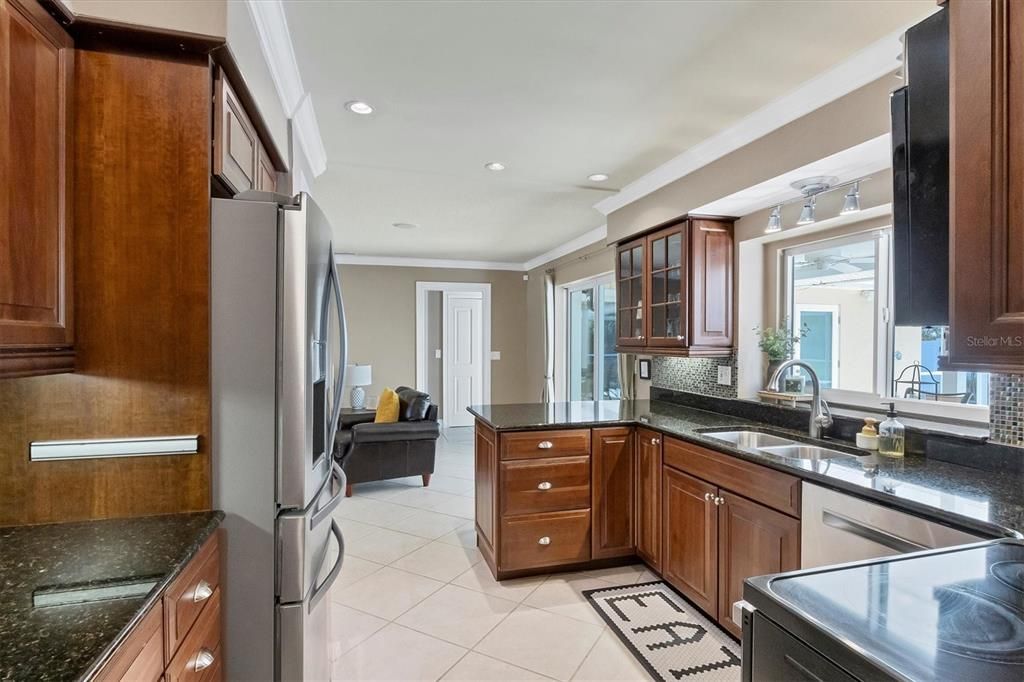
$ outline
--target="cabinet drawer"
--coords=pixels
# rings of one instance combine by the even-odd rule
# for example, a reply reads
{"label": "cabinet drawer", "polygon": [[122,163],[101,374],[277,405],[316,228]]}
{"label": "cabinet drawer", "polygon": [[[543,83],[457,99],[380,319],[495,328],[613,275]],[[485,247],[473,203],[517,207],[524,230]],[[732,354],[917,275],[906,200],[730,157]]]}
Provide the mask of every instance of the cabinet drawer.
{"label": "cabinet drawer", "polygon": [[590,454],[591,433],[588,429],[570,430],[538,431],[507,433],[501,434],[501,460],[526,459],[586,455]]}
{"label": "cabinet drawer", "polygon": [[665,438],[663,449],[664,464],[667,465],[795,517],[800,518],[800,479],[772,469],[743,461],[735,457],[717,452],[673,438]]}
{"label": "cabinet drawer", "polygon": [[162,603],[159,600],[134,628],[123,643],[119,645],[111,658],[104,666],[95,678],[102,682],[112,682],[122,680],[134,682],[154,682],[160,679],[163,672],[163,660]]}
{"label": "cabinet drawer", "polygon": [[547,567],[586,561],[591,558],[590,509],[576,511],[556,512],[504,518],[501,522],[501,570],[511,571],[532,568]]}
{"label": "cabinet drawer", "polygon": [[196,620],[212,598],[220,584],[220,566],[218,533],[214,533],[189,564],[167,590],[164,596],[164,626],[166,659],[170,660]]}
{"label": "cabinet drawer", "polygon": [[166,682],[206,682],[222,679],[220,660],[222,656],[221,641],[221,611],[220,607],[221,591],[217,590],[208,601],[199,618],[182,643],[165,671]]}
{"label": "cabinet drawer", "polygon": [[581,456],[506,462],[501,463],[501,488],[502,514],[514,515],[563,510],[584,509],[590,506],[590,456]]}

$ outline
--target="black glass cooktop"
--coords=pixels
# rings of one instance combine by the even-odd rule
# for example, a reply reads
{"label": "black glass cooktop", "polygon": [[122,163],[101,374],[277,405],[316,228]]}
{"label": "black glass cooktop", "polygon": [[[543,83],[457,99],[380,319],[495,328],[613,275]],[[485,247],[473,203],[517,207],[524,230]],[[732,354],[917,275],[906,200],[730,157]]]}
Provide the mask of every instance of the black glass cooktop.
{"label": "black glass cooktop", "polygon": [[895,557],[859,566],[819,571],[771,579],[766,586],[775,600],[797,615],[807,619],[854,651],[871,659],[873,663],[902,677],[917,680],[1024,680],[1024,542],[1000,541],[983,546],[914,557]]}

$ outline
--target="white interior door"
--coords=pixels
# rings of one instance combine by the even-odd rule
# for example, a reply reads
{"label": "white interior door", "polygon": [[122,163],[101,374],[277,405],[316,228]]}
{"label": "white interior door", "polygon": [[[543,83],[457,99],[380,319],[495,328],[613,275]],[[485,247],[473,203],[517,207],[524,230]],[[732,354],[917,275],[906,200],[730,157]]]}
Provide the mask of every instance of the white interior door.
{"label": "white interior door", "polygon": [[443,345],[444,372],[443,389],[444,422],[448,426],[472,426],[474,417],[466,411],[468,406],[483,403],[483,381],[484,369],[483,346],[483,302],[481,294],[474,292],[445,292],[443,306],[444,322]]}

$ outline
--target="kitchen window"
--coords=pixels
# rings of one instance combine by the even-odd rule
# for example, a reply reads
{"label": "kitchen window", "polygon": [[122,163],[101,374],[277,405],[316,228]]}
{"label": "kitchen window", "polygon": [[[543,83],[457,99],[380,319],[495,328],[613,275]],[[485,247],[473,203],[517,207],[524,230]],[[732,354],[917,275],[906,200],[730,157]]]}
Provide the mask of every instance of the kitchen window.
{"label": "kitchen window", "polygon": [[816,369],[826,398],[835,403],[876,407],[882,398],[914,402],[899,409],[916,413],[952,416],[981,421],[988,418],[982,407],[987,406],[989,374],[980,372],[954,372],[940,370],[938,358],[946,352],[948,326],[896,327],[890,323],[892,263],[889,228],[800,244],[781,251],[782,295],[781,309],[794,335],[803,335],[793,354]]}
{"label": "kitchen window", "polygon": [[569,401],[619,399],[620,389],[618,371],[618,355],[615,349],[616,337],[616,307],[615,288],[612,273],[597,278],[576,283],[566,288],[567,308],[567,396]]}

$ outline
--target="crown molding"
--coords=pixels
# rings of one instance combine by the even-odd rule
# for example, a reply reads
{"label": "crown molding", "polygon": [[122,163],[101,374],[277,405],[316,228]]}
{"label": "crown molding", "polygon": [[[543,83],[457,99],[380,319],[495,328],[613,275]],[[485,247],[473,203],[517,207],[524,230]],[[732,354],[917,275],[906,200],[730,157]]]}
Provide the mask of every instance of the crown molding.
{"label": "crown molding", "polygon": [[906,27],[877,41],[836,66],[814,77],[795,89],[742,119],[737,123],[702,141],[676,157],[622,188],[618,193],[595,204],[594,208],[607,215],[713,162],[771,132],[894,71],[899,67],[902,50],[901,37],[905,31]]}
{"label": "crown molding", "polygon": [[603,224],[561,245],[525,262],[522,267],[526,271],[532,270],[596,242],[603,240],[607,237],[607,225]]}
{"label": "crown molding", "polygon": [[400,267],[437,268],[488,270],[523,271],[523,263],[492,261],[451,259],[443,259],[404,257],[372,256],[363,256],[348,254],[336,254],[336,262],[340,265],[358,265]]}
{"label": "crown molding", "polygon": [[288,26],[282,0],[246,0],[246,6],[257,32],[262,52],[283,109],[287,117],[292,120],[296,136],[315,176],[321,175],[326,169],[326,153],[310,95],[303,85]]}

